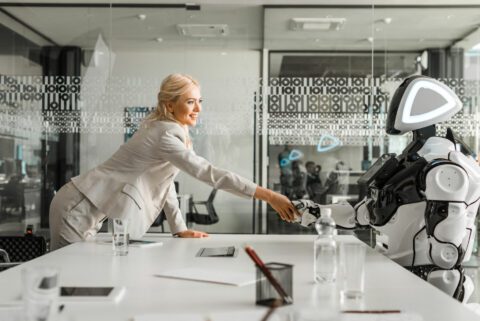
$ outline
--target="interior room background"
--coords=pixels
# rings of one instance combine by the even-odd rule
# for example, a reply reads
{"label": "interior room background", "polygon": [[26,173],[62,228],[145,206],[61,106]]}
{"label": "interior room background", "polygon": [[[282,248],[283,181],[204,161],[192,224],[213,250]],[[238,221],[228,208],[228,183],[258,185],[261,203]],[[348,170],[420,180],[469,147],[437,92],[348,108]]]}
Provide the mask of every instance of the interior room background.
{"label": "interior room background", "polygon": [[[29,224],[39,233],[48,233],[48,208],[55,191],[71,178],[105,161],[135,130],[142,118],[154,107],[161,80],[168,74],[176,72],[191,74],[200,81],[204,102],[199,125],[191,131],[195,151],[217,166],[226,168],[293,198],[308,198],[323,202],[347,201],[355,204],[363,193],[356,180],[382,153],[400,153],[412,136],[388,137],[383,131],[390,97],[404,77],[414,74],[432,76],[453,88],[464,102],[464,109],[449,123],[440,128],[441,135],[448,125],[478,153],[480,53],[479,5],[474,1],[430,1],[420,5],[413,1],[358,1],[354,2],[304,1],[299,6],[296,1],[204,1],[192,5],[173,0],[167,3],[115,1],[111,2],[92,1],[80,3],[38,1],[27,3],[17,1],[0,3],[0,232],[22,233]],[[239,198],[220,191],[213,202],[220,219],[215,225],[195,227],[212,233],[310,233],[314,231],[281,222],[265,204]],[[179,194],[193,201],[205,201],[213,188],[181,173],[178,177]]]}

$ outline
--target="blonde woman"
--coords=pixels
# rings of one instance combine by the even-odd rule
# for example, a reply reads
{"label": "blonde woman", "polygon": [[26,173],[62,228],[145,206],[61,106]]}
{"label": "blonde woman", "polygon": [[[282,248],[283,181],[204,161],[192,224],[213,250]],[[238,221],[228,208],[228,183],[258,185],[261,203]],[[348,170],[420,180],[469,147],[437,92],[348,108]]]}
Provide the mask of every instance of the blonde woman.
{"label": "blonde woman", "polygon": [[146,232],[163,208],[172,234],[177,236],[199,238],[209,235],[201,231],[188,230],[180,212],[174,185],[174,179],[180,170],[218,189],[224,190],[239,196],[258,199],[268,202],[278,213],[283,220],[293,221],[297,213],[295,208],[287,197],[256,185],[251,181],[226,170],[215,167],[202,157],[196,155],[192,148],[187,128],[196,125],[198,116],[202,109],[202,102],[199,83],[189,75],[173,74],[165,78],[161,85],[156,110],[146,118],[141,127],[129,141],[120,147],[118,151],[104,163],[82,175],[75,177],[58,191],[50,206],[51,250],[57,249],[71,243],[90,239],[95,235],[106,218],[129,218],[129,233],[132,238],[139,238]]}

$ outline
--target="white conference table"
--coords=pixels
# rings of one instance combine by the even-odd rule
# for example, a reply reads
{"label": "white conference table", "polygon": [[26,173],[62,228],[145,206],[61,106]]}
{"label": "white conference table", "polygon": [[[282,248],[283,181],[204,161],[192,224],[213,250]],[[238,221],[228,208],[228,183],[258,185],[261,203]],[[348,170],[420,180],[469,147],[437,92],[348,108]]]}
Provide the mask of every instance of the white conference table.
{"label": "white conference table", "polygon": [[[128,255],[123,257],[113,256],[111,246],[90,242],[74,244],[40,257],[22,265],[54,266],[60,270],[60,285],[106,286],[119,285],[127,287],[125,294],[119,302],[87,303],[67,303],[61,314],[61,320],[88,321],[127,321],[138,315],[149,313],[207,313],[259,309],[266,309],[255,305],[255,285],[236,286],[154,277],[153,275],[162,271],[192,266],[221,268],[229,271],[254,270],[252,262],[243,250],[235,258],[200,258],[195,255],[201,247],[230,246],[234,245],[241,248],[246,244],[251,245],[265,262],[275,261],[294,265],[293,275],[294,285],[293,293],[294,305],[280,309],[280,313],[303,306],[310,300],[316,284],[312,281],[313,267],[313,240],[315,236],[309,235],[217,235],[202,239],[182,239],[160,234],[152,238],[164,241],[163,246],[140,248],[131,247]],[[365,295],[363,299],[352,303],[364,309],[396,309],[418,313],[427,321],[465,321],[480,320],[478,316],[463,305],[372,249],[367,249]],[[0,301],[10,301],[21,296],[21,266],[0,273]],[[352,236],[338,236],[338,241],[358,241]]]}

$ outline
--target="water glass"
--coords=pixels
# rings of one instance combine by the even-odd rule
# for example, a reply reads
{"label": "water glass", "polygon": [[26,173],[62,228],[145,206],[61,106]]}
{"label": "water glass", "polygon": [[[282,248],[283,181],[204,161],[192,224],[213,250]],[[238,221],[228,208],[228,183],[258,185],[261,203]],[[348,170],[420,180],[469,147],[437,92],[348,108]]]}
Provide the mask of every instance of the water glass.
{"label": "water glass", "polygon": [[342,295],[348,299],[358,299],[362,297],[364,292],[365,272],[365,261],[366,249],[364,244],[360,243],[341,243],[340,248],[341,289]]}
{"label": "water glass", "polygon": [[51,267],[32,266],[22,269],[22,278],[23,292],[22,296],[24,305],[25,321],[50,321],[55,320],[58,314],[58,299],[59,295],[58,274],[58,270]]}
{"label": "water glass", "polygon": [[128,234],[128,220],[124,219],[114,218],[113,221],[113,227],[112,242],[113,252],[115,256],[124,256],[128,254],[129,235]]}

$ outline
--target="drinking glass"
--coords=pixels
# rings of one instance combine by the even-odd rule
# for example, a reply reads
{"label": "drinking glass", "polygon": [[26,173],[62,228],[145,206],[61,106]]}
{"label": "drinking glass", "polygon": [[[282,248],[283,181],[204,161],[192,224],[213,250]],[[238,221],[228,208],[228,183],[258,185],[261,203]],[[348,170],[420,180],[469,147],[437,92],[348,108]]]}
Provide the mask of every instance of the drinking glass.
{"label": "drinking glass", "polygon": [[128,220],[117,218],[113,218],[113,227],[112,242],[113,252],[115,256],[124,256],[128,254],[128,245],[129,241],[128,228]]}

